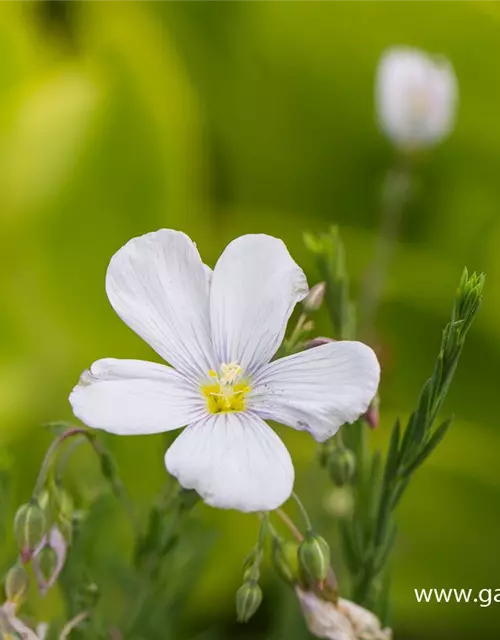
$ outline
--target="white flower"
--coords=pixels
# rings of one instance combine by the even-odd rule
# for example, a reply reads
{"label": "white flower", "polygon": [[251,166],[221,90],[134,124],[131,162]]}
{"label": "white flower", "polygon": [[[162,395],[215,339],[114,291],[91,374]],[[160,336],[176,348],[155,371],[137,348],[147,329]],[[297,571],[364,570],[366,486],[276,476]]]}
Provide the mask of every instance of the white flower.
{"label": "white flower", "polygon": [[371,612],[348,600],[340,599],[336,605],[331,602],[321,599],[312,592],[304,591],[297,587],[296,592],[309,630],[314,636],[328,640],[392,640],[392,631],[388,628],[382,629],[379,619]]}
{"label": "white flower", "polygon": [[271,362],[284,336],[286,325],[296,303],[304,298],[308,290],[306,279],[281,240],[265,235],[247,235],[230,242],[213,270],[204,265],[194,243],[183,233],[165,229],[131,240],[114,255],[107,270],[106,289],[110,302],[120,317],[173,367],[141,361],[109,359],[98,360],[83,375],[69,397],[74,412],[86,425],[120,435],[160,433],[188,425],[165,454],[166,467],[185,488],[195,489],[209,505],[246,511],[273,510],[291,495],[294,478],[293,464],[283,443],[264,421],[269,419],[310,433],[320,442],[333,435],[343,423],[355,421],[366,410],[378,387],[379,365],[373,350],[358,342],[335,342]]}
{"label": "white flower", "polygon": [[434,58],[416,49],[405,47],[397,47],[388,50],[382,57],[378,69],[376,83],[376,103],[380,125],[383,130],[397,146],[404,148],[414,148],[429,146],[445,137],[453,127],[458,92],[456,78],[452,65],[444,58]]}

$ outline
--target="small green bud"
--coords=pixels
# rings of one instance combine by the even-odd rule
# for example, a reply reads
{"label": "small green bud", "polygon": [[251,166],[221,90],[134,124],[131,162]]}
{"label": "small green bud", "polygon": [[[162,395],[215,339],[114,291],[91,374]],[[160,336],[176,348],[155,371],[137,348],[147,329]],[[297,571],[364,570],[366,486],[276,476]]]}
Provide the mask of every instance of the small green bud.
{"label": "small green bud", "polygon": [[337,486],[341,487],[349,483],[353,479],[356,469],[356,459],[354,453],[349,449],[344,447],[340,448],[336,448],[330,453],[327,464],[328,471],[331,479]]}
{"label": "small green bud", "polygon": [[200,497],[198,493],[194,490],[186,489],[182,488],[179,492],[178,497],[179,503],[181,510],[186,511],[191,509],[200,501]]}
{"label": "small green bud", "polygon": [[257,582],[260,577],[260,572],[259,568],[257,564],[253,564],[245,569],[243,573],[243,582],[250,582],[252,581]]}
{"label": "small green bud", "polygon": [[33,552],[41,542],[45,534],[46,520],[44,512],[41,508],[36,500],[31,500],[30,502],[20,507],[15,515],[14,526],[14,534],[22,557],[24,562],[29,561]]}
{"label": "small green bud", "polygon": [[309,291],[309,292],[302,302],[304,308],[306,312],[314,312],[319,310],[323,302],[324,297],[326,288],[325,282],[320,282],[313,286]]}
{"label": "small green bud", "polygon": [[286,582],[291,585],[295,585],[299,582],[298,543],[291,541],[284,541],[277,538],[273,539],[272,557],[274,566],[279,576]]}
{"label": "small green bud", "polygon": [[50,582],[56,571],[59,563],[58,555],[55,549],[49,544],[45,544],[37,554],[36,559],[41,576],[46,583]]}
{"label": "small green bud", "polygon": [[29,588],[29,575],[23,565],[18,562],[11,568],[7,574],[5,582],[5,590],[7,601],[11,602],[17,605],[22,602]]}
{"label": "small green bud", "polygon": [[100,597],[100,593],[98,585],[95,583],[89,583],[84,586],[81,594],[82,602],[84,608],[93,608],[98,601]]}
{"label": "small green bud", "polygon": [[248,622],[250,619],[256,612],[262,601],[262,591],[259,585],[255,581],[251,580],[244,583],[238,590],[236,594],[236,602],[237,618],[238,622]]}
{"label": "small green bud", "polygon": [[306,578],[308,578],[317,583],[323,583],[327,577],[330,564],[330,551],[329,546],[325,539],[311,531],[308,531],[303,542],[300,545],[298,549],[298,560],[300,568]]}

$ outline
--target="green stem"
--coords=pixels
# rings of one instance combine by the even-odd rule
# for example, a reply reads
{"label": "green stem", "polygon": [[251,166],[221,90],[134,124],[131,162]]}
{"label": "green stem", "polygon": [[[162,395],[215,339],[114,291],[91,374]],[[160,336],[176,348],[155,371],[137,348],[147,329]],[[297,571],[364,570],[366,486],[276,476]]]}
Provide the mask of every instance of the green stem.
{"label": "green stem", "polygon": [[312,525],[310,519],[306,510],[301,501],[295,492],[293,492],[292,497],[298,506],[303,518],[305,523],[306,529],[308,532],[312,531]]}
{"label": "green stem", "polygon": [[394,169],[388,171],[384,185],[384,192],[382,200],[382,220],[373,258],[366,276],[361,299],[361,335],[364,336],[370,333],[373,327],[384,284],[397,240],[402,217],[404,210],[408,203],[411,182],[412,168],[408,156],[399,155]]}
{"label": "green stem", "polygon": [[[101,462],[105,452],[94,435],[86,429],[81,427],[74,427],[68,429],[60,435],[52,442],[47,451],[38,474],[32,496],[33,499],[37,500],[46,482],[50,465],[55,454],[60,445],[69,439],[78,436],[83,436],[87,441]],[[128,514],[134,528],[138,531],[138,525],[133,506],[129,498],[121,481],[115,477],[113,484],[115,492],[122,502]]]}
{"label": "green stem", "polygon": [[87,439],[92,440],[94,436],[85,429],[77,427],[66,430],[52,442],[47,451],[41,466],[35,485],[33,492],[33,498],[38,499],[46,481],[49,467],[53,456],[60,445],[69,438],[79,435],[84,435]]}
{"label": "green stem", "polygon": [[301,532],[290,517],[280,508],[275,510],[276,514],[288,528],[294,537],[300,542],[302,542],[304,538],[303,534]]}
{"label": "green stem", "polygon": [[258,538],[258,543],[257,543],[259,550],[263,550],[265,545],[265,541],[270,527],[269,516],[269,512],[264,513],[260,514],[260,524]]}

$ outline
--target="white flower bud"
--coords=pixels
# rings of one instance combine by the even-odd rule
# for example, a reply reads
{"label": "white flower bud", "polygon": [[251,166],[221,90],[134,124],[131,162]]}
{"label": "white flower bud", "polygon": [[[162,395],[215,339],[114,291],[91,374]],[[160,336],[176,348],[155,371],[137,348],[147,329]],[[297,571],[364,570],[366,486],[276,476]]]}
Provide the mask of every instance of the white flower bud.
{"label": "white flower bud", "polygon": [[432,57],[418,50],[407,47],[397,47],[388,50],[381,58],[376,79],[376,104],[380,126],[387,136],[399,147],[405,150],[410,150],[430,146],[442,139],[450,132],[453,126],[458,95],[457,80],[451,63],[443,57]]}
{"label": "white flower bud", "polygon": [[319,282],[310,289],[309,292],[302,302],[304,309],[308,312],[313,312],[319,310],[322,304],[325,295],[326,287],[326,282]]}

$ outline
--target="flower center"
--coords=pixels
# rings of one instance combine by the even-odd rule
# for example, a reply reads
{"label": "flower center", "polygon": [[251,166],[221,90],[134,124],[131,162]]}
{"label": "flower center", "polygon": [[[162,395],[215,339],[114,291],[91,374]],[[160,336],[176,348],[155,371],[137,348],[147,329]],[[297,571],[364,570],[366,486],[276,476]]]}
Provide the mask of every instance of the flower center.
{"label": "flower center", "polygon": [[208,371],[208,375],[211,381],[201,386],[202,393],[206,397],[208,410],[209,412],[214,414],[224,412],[236,412],[245,410],[245,396],[251,391],[251,387],[246,380],[241,379],[241,367],[237,362],[221,363],[220,374],[213,370]]}

